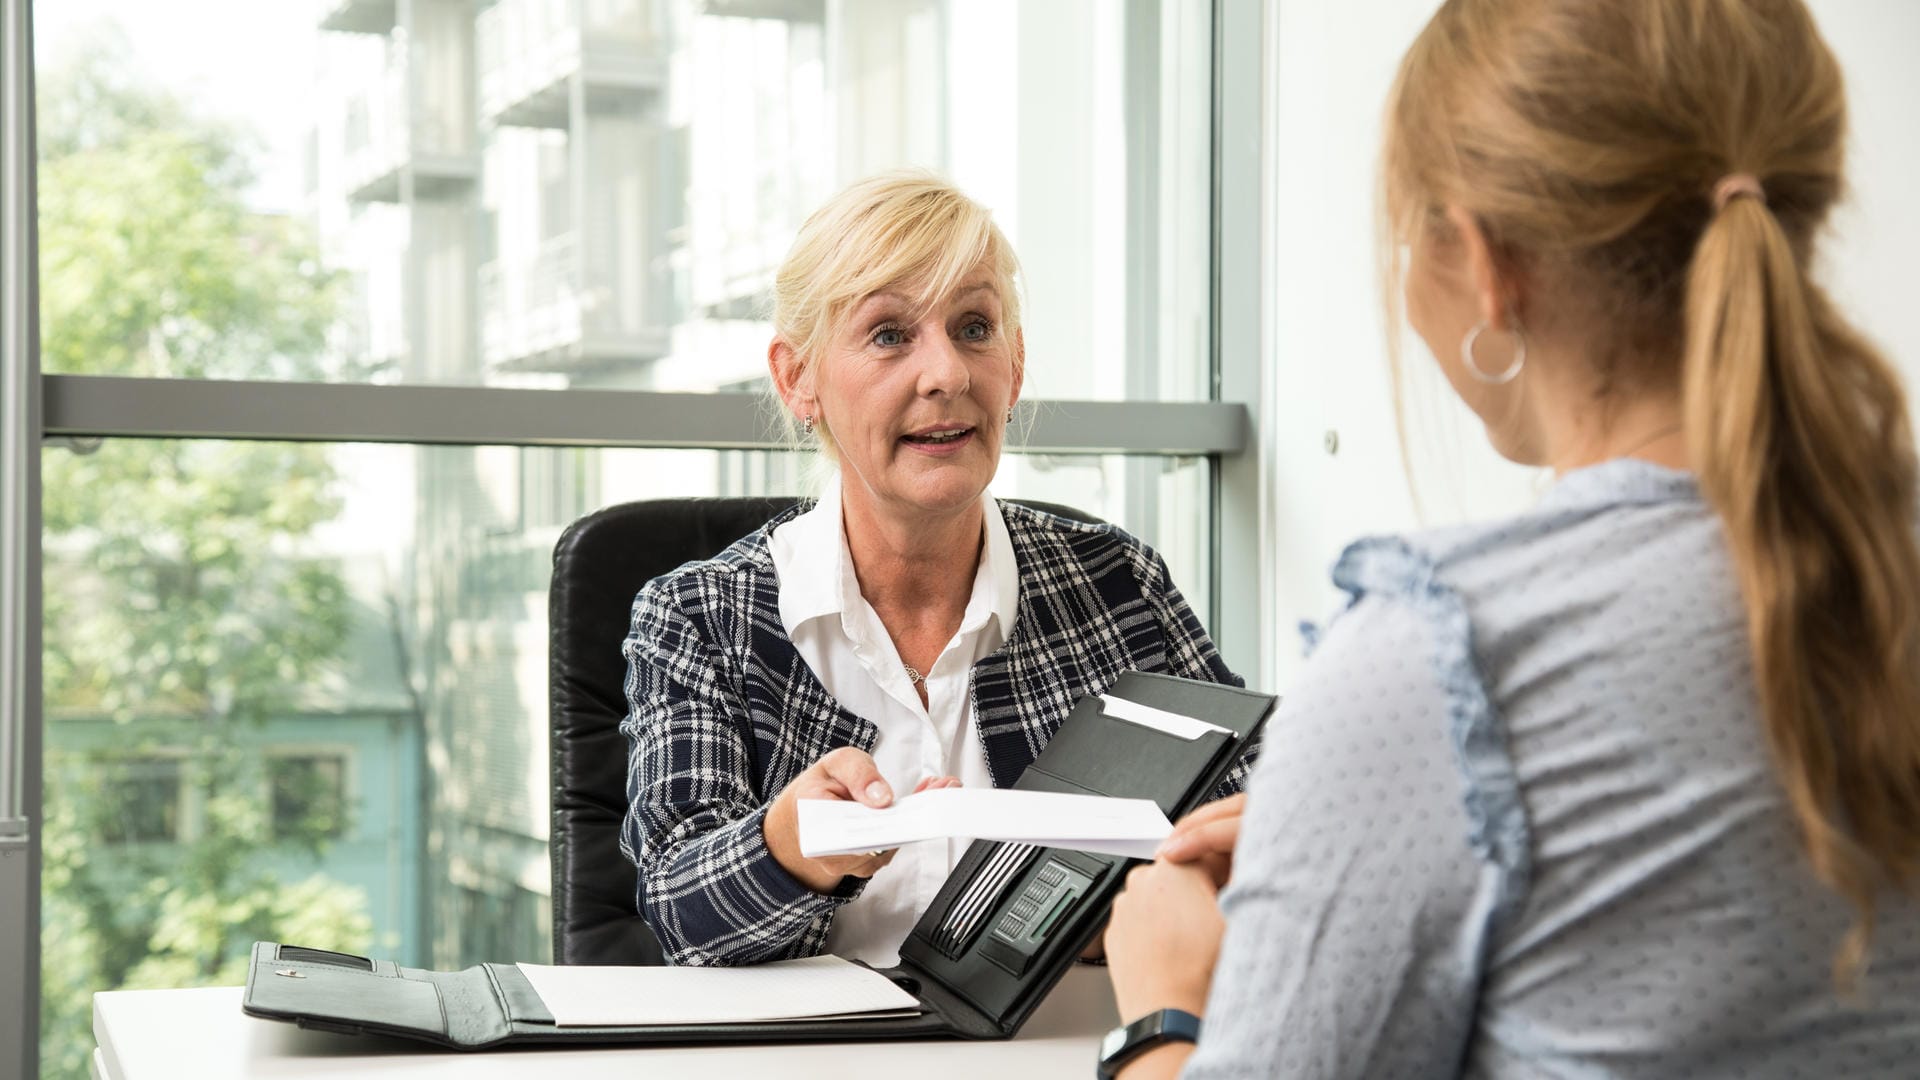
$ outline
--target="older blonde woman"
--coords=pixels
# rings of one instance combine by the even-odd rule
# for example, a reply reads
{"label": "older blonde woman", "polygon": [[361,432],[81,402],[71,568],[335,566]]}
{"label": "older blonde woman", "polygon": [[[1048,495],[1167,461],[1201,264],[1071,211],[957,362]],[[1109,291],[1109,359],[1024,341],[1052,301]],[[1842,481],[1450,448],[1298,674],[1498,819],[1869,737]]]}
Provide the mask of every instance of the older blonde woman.
{"label": "older blonde woman", "polygon": [[1237,684],[1155,553],[1117,528],[1068,521],[987,496],[1025,369],[1015,254],[986,211],[945,182],[924,173],[891,173],[853,184],[807,220],[776,280],[769,366],[783,406],[840,470],[817,502],[783,514],[721,554],[650,582],[637,599],[628,639],[629,803],[622,844],[640,868],[641,909],[674,964],[742,964],[832,951],[882,965],[895,963],[899,946],[963,852],[962,844],[926,843],[867,857],[805,858],[798,851],[795,804],[799,798],[849,799],[884,807],[897,792],[937,785],[1010,786],[1040,751],[1075,701],[1135,669]]}

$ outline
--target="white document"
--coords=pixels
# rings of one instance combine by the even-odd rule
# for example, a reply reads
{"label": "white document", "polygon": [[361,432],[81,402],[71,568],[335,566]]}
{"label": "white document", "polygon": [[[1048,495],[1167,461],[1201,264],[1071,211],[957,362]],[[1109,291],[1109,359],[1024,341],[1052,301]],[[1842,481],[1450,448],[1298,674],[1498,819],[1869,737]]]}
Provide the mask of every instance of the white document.
{"label": "white document", "polygon": [[1152,800],[1004,789],[945,788],[902,797],[886,809],[875,809],[853,802],[802,799],[797,803],[801,853],[808,858],[886,849],[921,840],[956,838],[1010,841],[1148,859],[1172,829],[1171,823]]}
{"label": "white document", "polygon": [[561,1027],[671,1025],[829,1019],[862,1019],[917,1014],[923,1010],[916,998],[877,972],[833,955],[733,968],[517,965]]}
{"label": "white document", "polygon": [[1230,729],[1183,715],[1158,709],[1122,698],[1104,694],[1099,697],[1104,715],[1150,728],[1190,741],[1212,731],[1231,733]]}

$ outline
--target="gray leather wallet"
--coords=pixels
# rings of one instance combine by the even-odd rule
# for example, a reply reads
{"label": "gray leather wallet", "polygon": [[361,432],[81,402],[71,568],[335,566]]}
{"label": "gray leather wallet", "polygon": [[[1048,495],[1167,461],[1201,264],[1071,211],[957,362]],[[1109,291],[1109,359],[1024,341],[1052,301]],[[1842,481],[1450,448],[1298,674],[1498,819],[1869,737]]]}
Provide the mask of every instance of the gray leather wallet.
{"label": "gray leather wallet", "polygon": [[[397,1036],[464,1050],[538,1043],[610,1043],[771,1042],[942,1037],[991,1039],[1012,1037],[1098,931],[1132,859],[1012,843],[974,842],[901,948],[901,963],[881,972],[919,999],[924,1012],[910,1017],[632,1027],[560,1027],[514,964],[485,963],[453,972],[405,968],[386,961],[269,942],[255,943],[242,1005],[246,1014],[323,1030]],[[1219,728],[1190,739],[1105,713],[1097,696],[1080,700],[1016,788],[1152,799],[1172,818],[1204,802],[1253,744],[1278,698],[1217,684],[1138,672],[1123,675],[1108,694],[1159,710],[1196,718]]]}

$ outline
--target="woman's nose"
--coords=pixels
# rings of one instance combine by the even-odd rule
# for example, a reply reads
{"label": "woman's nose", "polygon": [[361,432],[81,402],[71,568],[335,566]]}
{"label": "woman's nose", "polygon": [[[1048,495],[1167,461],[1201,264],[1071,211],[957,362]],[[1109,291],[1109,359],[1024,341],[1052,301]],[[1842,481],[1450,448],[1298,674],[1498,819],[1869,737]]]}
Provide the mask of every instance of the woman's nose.
{"label": "woman's nose", "polygon": [[970,387],[970,371],[956,344],[944,333],[921,336],[919,390],[924,395],[944,394],[948,396],[961,396]]}

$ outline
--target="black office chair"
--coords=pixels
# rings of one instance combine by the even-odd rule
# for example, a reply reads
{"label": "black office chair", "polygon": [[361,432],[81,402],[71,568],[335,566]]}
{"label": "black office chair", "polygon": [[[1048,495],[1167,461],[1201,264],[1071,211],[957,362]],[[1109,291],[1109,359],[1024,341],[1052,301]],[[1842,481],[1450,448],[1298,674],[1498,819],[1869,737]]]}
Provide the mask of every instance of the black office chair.
{"label": "black office chair", "polygon": [[[619,832],[626,808],[625,782],[628,747],[618,727],[627,712],[624,688],[625,662],[619,647],[629,628],[632,601],[645,582],[686,562],[713,556],[795,502],[789,497],[669,499],[628,503],[600,510],[570,525],[555,545],[550,596],[550,731],[552,828],[550,852],[554,964],[658,965],[664,961],[660,947],[637,910],[637,871],[619,850]],[[1064,506],[1022,501],[1034,508],[1084,522],[1097,520]]]}

